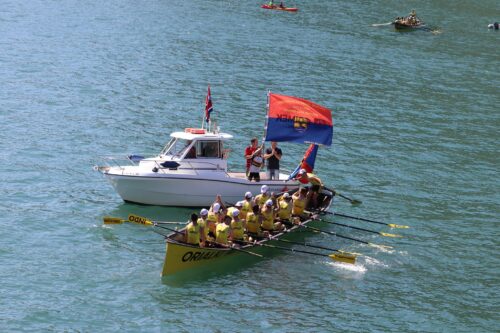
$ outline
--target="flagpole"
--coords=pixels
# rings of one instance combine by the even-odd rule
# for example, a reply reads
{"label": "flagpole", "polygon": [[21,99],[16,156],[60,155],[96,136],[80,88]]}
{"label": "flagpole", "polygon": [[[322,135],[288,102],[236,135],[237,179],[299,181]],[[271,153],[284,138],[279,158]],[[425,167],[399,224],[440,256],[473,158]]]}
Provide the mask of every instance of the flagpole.
{"label": "flagpole", "polygon": [[264,132],[264,136],[262,142],[263,148],[264,146],[265,140],[267,136],[267,132],[269,116],[270,99],[270,95],[271,91],[269,90],[268,89],[267,97],[267,101],[266,105],[267,109],[266,116]]}

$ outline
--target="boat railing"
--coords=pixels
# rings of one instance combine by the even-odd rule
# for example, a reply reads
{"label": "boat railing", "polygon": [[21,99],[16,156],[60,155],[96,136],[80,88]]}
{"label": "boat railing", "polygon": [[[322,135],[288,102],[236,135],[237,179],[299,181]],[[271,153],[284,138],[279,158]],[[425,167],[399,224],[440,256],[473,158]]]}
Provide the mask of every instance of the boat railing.
{"label": "boat railing", "polygon": [[96,159],[98,163],[94,167],[95,170],[102,172],[108,171],[111,167],[118,168],[123,172],[126,166],[137,166],[140,160],[144,158],[144,157],[137,155],[130,155],[126,156],[120,155],[109,155],[105,156],[101,156]]}
{"label": "boat railing", "polygon": [[[192,170],[196,175],[200,175],[199,171],[203,170],[204,171],[222,171],[228,176],[226,167],[222,167],[218,164],[212,162],[202,161],[193,162],[189,161],[183,160],[178,167],[168,167],[162,166],[159,161],[154,161],[156,172],[160,172],[167,175],[167,170]],[[203,164],[207,167],[200,167],[199,164]]]}

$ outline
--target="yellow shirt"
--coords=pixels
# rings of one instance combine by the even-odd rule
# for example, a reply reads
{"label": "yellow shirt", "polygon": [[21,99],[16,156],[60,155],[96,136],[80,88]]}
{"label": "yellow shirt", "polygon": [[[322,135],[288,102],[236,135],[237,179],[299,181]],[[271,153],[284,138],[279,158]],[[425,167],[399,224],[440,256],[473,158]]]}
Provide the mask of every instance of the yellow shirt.
{"label": "yellow shirt", "polygon": [[255,199],[256,204],[260,207],[264,205],[267,200],[271,198],[270,197],[269,195],[260,194],[256,196]]}
{"label": "yellow shirt", "polygon": [[227,244],[228,242],[228,238],[230,229],[229,225],[227,225],[224,223],[219,223],[216,228],[216,242],[224,244]]}
{"label": "yellow shirt", "polygon": [[293,201],[293,207],[292,214],[295,215],[300,215],[304,212],[306,204],[306,198],[301,199],[299,198],[295,198]]}
{"label": "yellow shirt", "polygon": [[291,216],[292,212],[292,205],[290,201],[282,200],[284,201],[280,201],[279,206],[278,217],[281,219],[285,220],[289,220]]}
{"label": "yellow shirt", "polygon": [[213,212],[209,212],[207,219],[207,220],[212,222],[214,223],[218,223],[219,221],[219,214],[217,214]]}
{"label": "yellow shirt", "polygon": [[252,211],[252,205],[251,201],[244,200],[243,203],[243,205],[240,211],[240,218],[245,219],[246,219],[248,213]]}
{"label": "yellow shirt", "polygon": [[186,227],[187,239],[187,243],[190,244],[195,245],[199,245],[200,241],[200,225],[197,224],[196,227],[191,221]]}
{"label": "yellow shirt", "polygon": [[321,182],[317,176],[312,173],[307,173],[309,181],[312,185],[321,185]]}
{"label": "yellow shirt", "polygon": [[236,221],[233,219],[232,218],[231,225],[233,239],[241,240],[242,239],[244,234],[243,224],[241,220]]}
{"label": "yellow shirt", "polygon": [[209,230],[208,227],[208,219],[206,220],[205,221],[202,217],[198,218],[197,222],[200,227],[204,229],[204,231],[205,239],[208,235]]}
{"label": "yellow shirt", "polygon": [[264,229],[270,231],[274,230],[274,213],[272,209],[263,209],[261,213],[263,216],[262,229]]}
{"label": "yellow shirt", "polygon": [[251,233],[258,234],[260,231],[260,225],[258,217],[253,212],[249,212],[247,215],[246,224],[247,231]]}

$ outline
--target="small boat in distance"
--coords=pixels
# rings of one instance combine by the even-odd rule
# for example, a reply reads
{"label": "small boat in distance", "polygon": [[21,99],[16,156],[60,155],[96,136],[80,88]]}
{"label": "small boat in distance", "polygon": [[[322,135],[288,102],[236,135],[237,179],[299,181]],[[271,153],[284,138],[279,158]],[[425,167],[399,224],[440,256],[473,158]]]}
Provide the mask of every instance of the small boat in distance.
{"label": "small boat in distance", "polygon": [[270,3],[262,5],[261,8],[265,9],[274,10],[278,10],[292,12],[297,12],[298,10],[298,8],[294,7],[285,7],[282,1],[279,5],[276,5],[272,2],[270,2]]}
{"label": "small boat in distance", "polygon": [[404,17],[399,17],[395,19],[392,23],[397,30],[412,30],[419,29],[425,27],[425,23],[416,16],[416,14],[415,10],[412,10],[412,11],[408,16]]}

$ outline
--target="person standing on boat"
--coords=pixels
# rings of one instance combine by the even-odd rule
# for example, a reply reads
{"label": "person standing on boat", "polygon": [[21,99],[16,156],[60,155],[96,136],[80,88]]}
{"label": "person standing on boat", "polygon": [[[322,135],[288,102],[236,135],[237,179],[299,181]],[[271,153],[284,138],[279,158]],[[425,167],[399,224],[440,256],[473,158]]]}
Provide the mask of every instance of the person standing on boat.
{"label": "person standing on boat", "polygon": [[267,185],[263,185],[261,188],[261,194],[257,195],[254,200],[254,204],[258,205],[261,208],[270,197],[269,189]]}
{"label": "person standing on boat", "polygon": [[267,162],[267,178],[270,180],[275,179],[273,180],[279,179],[279,167],[280,160],[282,156],[282,151],[281,149],[277,147],[277,142],[273,141],[271,143],[271,147],[267,149],[265,155],[264,153],[264,158]]}
{"label": "person standing on boat", "polygon": [[254,138],[252,138],[250,142],[251,143],[250,145],[246,147],[245,151],[246,167],[246,174],[248,177],[249,171],[249,170],[252,160],[255,155],[255,152],[259,149],[261,149],[258,146],[258,140],[255,136]]}
{"label": "person standing on boat", "polygon": [[263,159],[261,155],[261,150],[259,149],[254,153],[254,157],[252,159],[248,175],[248,179],[250,182],[253,178],[256,182],[260,182],[260,171],[262,167],[263,163]]}
{"label": "person standing on boat", "polygon": [[[187,225],[184,232],[185,236],[185,241],[187,244],[201,246],[202,248],[205,242],[205,235],[204,228],[199,224],[198,223],[198,217],[194,212],[191,216],[191,221]],[[201,239],[201,244],[200,242]]]}

